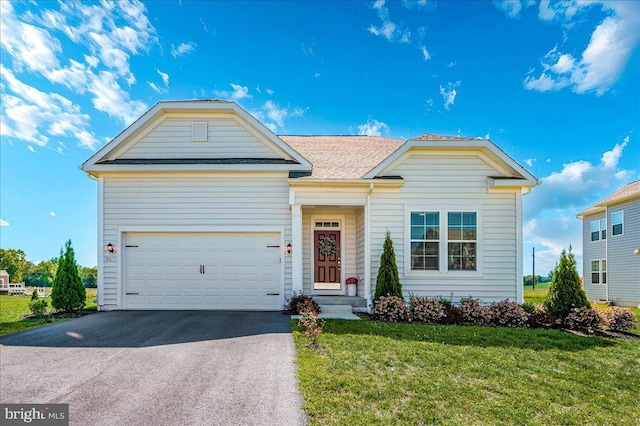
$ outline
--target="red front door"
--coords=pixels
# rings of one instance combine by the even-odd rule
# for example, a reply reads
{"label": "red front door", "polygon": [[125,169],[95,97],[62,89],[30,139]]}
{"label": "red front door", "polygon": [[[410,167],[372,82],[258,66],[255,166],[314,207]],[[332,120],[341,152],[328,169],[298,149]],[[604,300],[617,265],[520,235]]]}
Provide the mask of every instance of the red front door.
{"label": "red front door", "polygon": [[316,230],[314,233],[314,248],[315,252],[314,261],[314,290],[341,290],[341,279],[340,266],[341,262],[340,245],[340,230]]}

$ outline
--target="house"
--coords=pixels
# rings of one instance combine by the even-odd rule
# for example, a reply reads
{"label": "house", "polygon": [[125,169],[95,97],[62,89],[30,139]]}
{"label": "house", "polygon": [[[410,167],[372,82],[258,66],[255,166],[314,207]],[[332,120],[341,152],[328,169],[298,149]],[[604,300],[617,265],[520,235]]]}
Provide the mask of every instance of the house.
{"label": "house", "polygon": [[0,270],[0,294],[17,295],[22,295],[25,289],[25,282],[17,283],[10,283],[10,276],[6,270]]}
{"label": "house", "polygon": [[204,100],[159,102],[83,164],[82,169],[98,182],[98,309],[215,309],[280,310],[290,294],[302,291],[315,297],[345,295],[345,279],[358,276],[357,297],[352,298],[352,306],[370,306],[383,244],[387,230],[393,240],[404,293],[457,298],[472,295],[487,303],[507,298],[522,301],[522,195],[538,184],[537,179],[489,140],[425,135],[408,140],[369,136],[278,136],[234,102]]}
{"label": "house", "polygon": [[0,270],[0,289],[7,288],[10,281],[9,275],[7,271],[5,270]]}
{"label": "house", "polygon": [[585,290],[589,299],[606,301],[623,306],[640,306],[640,180],[629,184],[591,206],[576,216],[583,221],[583,273]]}

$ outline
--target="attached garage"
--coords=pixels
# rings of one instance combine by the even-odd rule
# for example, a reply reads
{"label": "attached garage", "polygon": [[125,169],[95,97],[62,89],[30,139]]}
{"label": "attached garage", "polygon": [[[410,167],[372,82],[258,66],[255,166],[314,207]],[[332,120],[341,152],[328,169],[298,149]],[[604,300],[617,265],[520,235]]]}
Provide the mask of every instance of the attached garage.
{"label": "attached garage", "polygon": [[125,232],[123,236],[123,252],[124,308],[129,309],[279,310],[282,305],[282,293],[281,234],[276,232],[155,233],[147,232]]}

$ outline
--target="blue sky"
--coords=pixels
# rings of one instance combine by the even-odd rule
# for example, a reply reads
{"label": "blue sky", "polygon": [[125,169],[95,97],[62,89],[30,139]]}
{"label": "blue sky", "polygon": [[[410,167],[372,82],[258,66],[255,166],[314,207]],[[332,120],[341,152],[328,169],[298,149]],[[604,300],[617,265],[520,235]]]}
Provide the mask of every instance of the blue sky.
{"label": "blue sky", "polygon": [[88,266],[96,265],[96,184],[79,169],[79,165],[155,103],[162,100],[213,98],[235,100],[278,134],[374,134],[407,139],[425,133],[489,138],[543,182],[524,198],[525,273],[531,272],[531,247],[537,247],[537,271],[545,274],[553,268],[561,250],[571,244],[581,264],[581,224],[574,214],[627,183],[640,178],[640,2],[527,1],[432,1],[238,2],[185,0],[145,2],[0,2],[2,23],[0,38],[1,150],[0,241],[3,248],[22,248],[32,262],[56,256],[66,240],[72,239],[79,263]]}

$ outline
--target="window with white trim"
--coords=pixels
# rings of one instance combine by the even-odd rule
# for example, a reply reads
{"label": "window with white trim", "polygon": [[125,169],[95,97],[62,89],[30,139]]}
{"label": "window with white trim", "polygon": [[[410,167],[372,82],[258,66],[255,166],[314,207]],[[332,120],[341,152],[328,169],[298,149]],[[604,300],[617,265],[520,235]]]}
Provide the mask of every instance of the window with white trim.
{"label": "window with white trim", "polygon": [[448,226],[447,238],[448,242],[447,249],[449,271],[459,270],[466,271],[473,271],[477,270],[477,216],[476,212],[448,212],[447,220]]}
{"label": "window with white trim", "polygon": [[440,223],[439,212],[411,212],[411,270],[439,270],[439,253]]}
{"label": "window with white trim", "polygon": [[595,220],[590,222],[591,241],[599,241],[600,239],[605,240],[606,238],[606,219],[601,219],[599,220]]}
{"label": "window with white trim", "polygon": [[618,212],[612,213],[611,217],[612,227],[612,235],[614,236],[618,235],[622,235],[624,231],[623,226],[624,214],[623,210]]}
{"label": "window with white trim", "polygon": [[591,284],[607,284],[607,261],[603,259],[604,260],[591,260]]}

